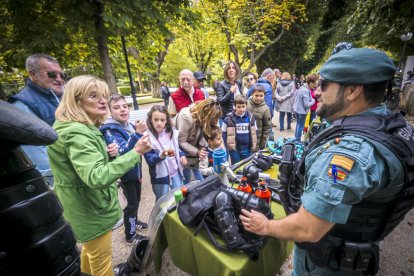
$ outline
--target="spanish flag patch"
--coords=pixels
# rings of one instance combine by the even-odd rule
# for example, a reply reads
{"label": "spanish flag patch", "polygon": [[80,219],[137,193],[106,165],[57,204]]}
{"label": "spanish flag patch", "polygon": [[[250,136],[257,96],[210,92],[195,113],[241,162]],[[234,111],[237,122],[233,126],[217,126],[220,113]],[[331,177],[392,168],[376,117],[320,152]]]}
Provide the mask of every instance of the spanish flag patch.
{"label": "spanish flag patch", "polygon": [[356,161],[346,156],[335,154],[332,159],[329,165],[331,166],[335,165],[349,172],[350,172],[352,168]]}
{"label": "spanish flag patch", "polygon": [[344,181],[347,178],[348,174],[346,171],[340,169],[336,169],[336,175],[334,176],[332,172],[332,166],[330,166],[327,173],[329,177],[333,177],[334,179],[335,184],[336,182],[336,180]]}

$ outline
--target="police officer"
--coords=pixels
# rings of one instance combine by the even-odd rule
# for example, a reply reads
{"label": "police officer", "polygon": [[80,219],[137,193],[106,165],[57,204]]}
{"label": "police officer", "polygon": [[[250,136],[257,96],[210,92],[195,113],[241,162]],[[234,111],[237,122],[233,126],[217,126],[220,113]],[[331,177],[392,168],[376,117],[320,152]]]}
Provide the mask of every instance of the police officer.
{"label": "police officer", "polygon": [[[387,140],[395,140],[396,148],[405,146],[403,139],[395,136],[391,139],[383,138],[382,132],[364,131],[376,123],[377,117],[386,127],[389,122],[397,123],[404,128],[404,132],[411,132],[410,143],[412,143],[412,127],[402,118],[391,114],[382,103],[387,84],[395,72],[395,66],[384,52],[372,49],[355,48],[339,52],[329,58],[320,71],[321,78],[319,87],[316,94],[320,103],[315,113],[331,122],[331,126],[317,136],[305,156],[304,176],[305,186],[299,211],[280,220],[269,220],[259,213],[243,210],[240,219],[247,230],[259,234],[296,242],[294,253],[294,275],[373,275],[378,271],[379,251],[378,245],[383,236],[388,219],[392,214],[394,199],[401,191],[407,175],[402,163],[394,151],[385,145]],[[358,125],[357,130],[352,133],[344,131],[331,131],[335,127],[345,130],[351,128],[345,123],[354,118],[352,124]]]}

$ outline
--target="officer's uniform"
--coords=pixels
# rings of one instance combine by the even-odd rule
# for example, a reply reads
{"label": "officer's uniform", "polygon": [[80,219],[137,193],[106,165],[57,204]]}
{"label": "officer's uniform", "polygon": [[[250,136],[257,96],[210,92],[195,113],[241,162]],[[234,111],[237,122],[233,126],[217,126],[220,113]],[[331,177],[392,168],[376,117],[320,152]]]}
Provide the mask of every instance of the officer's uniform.
{"label": "officer's uniform", "polygon": [[[404,180],[403,166],[396,156],[387,148],[379,143],[365,138],[352,135],[345,135],[338,140],[336,139],[325,141],[308,153],[305,160],[306,176],[305,192],[301,198],[303,207],[309,212],[327,221],[340,224],[346,223],[353,204],[357,203],[367,196],[380,198],[385,195],[390,196],[390,192],[396,194],[401,190]],[[312,270],[312,275],[320,271],[325,276],[330,269],[315,266],[307,256],[305,250],[296,247],[294,257],[294,275],[305,275]],[[385,105],[381,105],[359,114],[366,116],[387,114]],[[345,275],[364,275],[359,273],[352,274],[348,271],[344,271]],[[333,176],[332,169],[336,165],[336,177]],[[337,270],[334,275],[342,275]]]}
{"label": "officer's uniform", "polygon": [[[328,135],[324,136],[321,132],[320,137],[326,137],[308,151],[305,157],[305,181],[304,192],[301,198],[303,207],[309,212],[320,218],[336,224],[318,243],[297,243],[294,254],[294,275],[365,275],[360,271],[343,269],[345,264],[342,252],[350,252],[342,249],[350,244],[365,254],[367,249],[376,248],[375,252],[378,253],[377,243],[380,235],[367,237],[371,231],[366,231],[367,227],[371,218],[369,204],[378,207],[379,213],[384,214],[380,207],[392,202],[395,197],[402,189],[405,179],[404,167],[396,155],[388,148],[373,137],[369,138],[361,135],[348,133],[334,138]],[[321,69],[320,74],[325,80],[341,84],[368,84],[384,82],[390,79],[395,71],[395,67],[390,59],[382,52],[371,49],[352,49],[343,51],[332,56]],[[374,116],[387,117],[387,111],[385,105],[381,105],[363,112],[357,115],[367,117],[367,126],[370,119]],[[351,227],[356,219],[362,219],[360,230],[355,230]],[[343,123],[343,118],[339,118],[332,125]],[[369,252],[368,259],[371,268],[373,258]],[[381,231],[380,226],[374,226],[375,233]],[[317,256],[327,252],[323,258]],[[324,133],[333,128],[332,126],[326,129]],[[363,122],[363,117],[357,117]]]}

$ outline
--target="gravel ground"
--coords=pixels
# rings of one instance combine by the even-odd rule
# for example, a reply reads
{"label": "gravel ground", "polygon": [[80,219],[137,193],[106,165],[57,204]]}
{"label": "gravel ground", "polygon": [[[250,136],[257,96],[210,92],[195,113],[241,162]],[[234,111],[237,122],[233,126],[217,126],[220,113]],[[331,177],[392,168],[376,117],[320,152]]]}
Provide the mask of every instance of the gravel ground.
{"label": "gravel ground", "polygon": [[[407,214],[406,218],[381,244],[380,270],[378,274],[382,276],[395,275],[414,275],[414,236],[413,232],[414,218],[414,209]],[[140,220],[147,221],[155,202],[155,198],[152,191],[148,173],[148,167],[144,160],[143,167],[143,181],[142,194],[138,217]],[[113,265],[123,262],[125,262],[133,247],[125,243],[124,228],[123,226],[113,231]],[[190,275],[177,268],[172,262],[167,248],[164,254],[163,259],[163,265],[159,275],[163,275],[167,276],[175,275],[179,276],[184,275]],[[291,274],[292,270],[292,254],[291,254],[277,275],[287,276]],[[140,274],[149,275],[155,275],[156,273],[152,261]],[[283,136],[294,136],[293,131],[285,131]],[[140,108],[150,108],[152,104],[141,105]],[[274,128],[278,137],[279,133],[277,126]],[[274,119],[274,123],[278,123],[278,119]],[[145,234],[145,231],[140,233]]]}

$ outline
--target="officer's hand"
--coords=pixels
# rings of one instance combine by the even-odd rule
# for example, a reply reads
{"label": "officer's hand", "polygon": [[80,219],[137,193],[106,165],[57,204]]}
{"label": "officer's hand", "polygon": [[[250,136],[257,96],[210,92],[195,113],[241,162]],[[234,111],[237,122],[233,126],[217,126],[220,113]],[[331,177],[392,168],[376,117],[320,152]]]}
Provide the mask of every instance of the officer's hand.
{"label": "officer's hand", "polygon": [[108,145],[107,146],[107,151],[110,157],[112,157],[112,158],[117,156],[118,152],[118,147],[117,143],[114,142]]}
{"label": "officer's hand", "polygon": [[267,235],[266,230],[266,225],[269,220],[268,219],[268,218],[261,213],[254,210],[250,212],[244,209],[241,209],[242,213],[240,216],[241,222],[242,220],[243,225],[247,231],[260,235]]}

